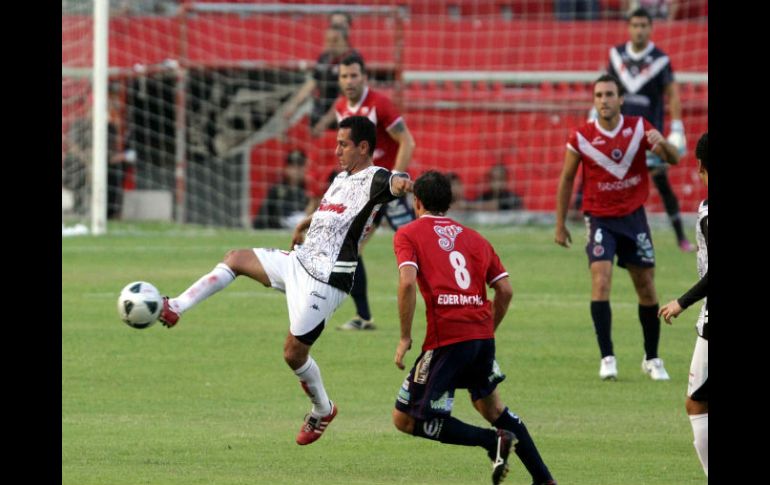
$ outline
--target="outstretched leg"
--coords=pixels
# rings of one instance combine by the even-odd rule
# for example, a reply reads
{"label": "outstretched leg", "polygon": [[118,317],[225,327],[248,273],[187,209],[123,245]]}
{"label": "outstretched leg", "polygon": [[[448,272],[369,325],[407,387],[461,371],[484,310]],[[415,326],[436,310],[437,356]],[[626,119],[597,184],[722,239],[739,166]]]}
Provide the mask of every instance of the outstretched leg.
{"label": "outstretched leg", "polygon": [[226,254],[222,263],[217,264],[212,271],[204,275],[177,297],[164,300],[164,307],[160,317],[164,324],[170,327],[176,324],[181,314],[223,289],[233,282],[237,276],[245,275],[269,287],[270,281],[261,263],[252,249],[229,250]]}

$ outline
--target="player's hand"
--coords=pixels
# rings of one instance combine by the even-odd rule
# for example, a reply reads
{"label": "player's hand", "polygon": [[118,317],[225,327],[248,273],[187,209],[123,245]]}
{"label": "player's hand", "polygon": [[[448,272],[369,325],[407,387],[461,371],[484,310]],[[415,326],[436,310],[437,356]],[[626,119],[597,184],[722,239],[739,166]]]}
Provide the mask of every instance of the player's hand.
{"label": "player's hand", "polygon": [[654,149],[656,145],[664,141],[665,141],[664,137],[657,129],[652,129],[646,132],[645,132],[647,139],[649,143]]}
{"label": "player's hand", "polygon": [[412,192],[414,183],[410,179],[398,176],[400,177],[392,177],[392,193],[402,196],[408,192]]}
{"label": "player's hand", "polygon": [[659,309],[658,316],[663,316],[664,320],[669,324],[672,324],[671,319],[676,317],[684,311],[677,300],[673,300],[668,303]]}
{"label": "player's hand", "polygon": [[403,359],[407,351],[411,349],[412,339],[410,338],[401,338],[397,347],[396,352],[394,359],[396,366],[400,369],[404,371],[405,367],[403,363]]}
{"label": "player's hand", "polygon": [[569,248],[572,242],[571,235],[568,229],[564,226],[557,226],[556,228],[554,240],[555,243],[566,248]]}
{"label": "player's hand", "polygon": [[680,157],[685,155],[686,151],[686,137],[685,137],[683,124],[681,120],[671,120],[671,129],[669,134],[667,138],[667,141],[674,146],[677,150]]}
{"label": "player's hand", "polygon": [[304,230],[297,227],[294,231],[292,237],[290,250],[294,249],[295,245],[299,245],[303,244],[305,236]]}

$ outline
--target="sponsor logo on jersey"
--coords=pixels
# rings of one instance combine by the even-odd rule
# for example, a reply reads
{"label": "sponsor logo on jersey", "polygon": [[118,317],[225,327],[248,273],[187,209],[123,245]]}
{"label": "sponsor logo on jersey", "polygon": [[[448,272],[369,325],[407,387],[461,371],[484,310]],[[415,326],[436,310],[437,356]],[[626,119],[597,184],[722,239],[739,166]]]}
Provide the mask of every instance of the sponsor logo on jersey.
{"label": "sponsor logo on jersey", "polygon": [[320,299],[325,300],[326,300],[326,297],[313,290],[310,294],[312,296],[314,296]]}
{"label": "sponsor logo on jersey", "polygon": [[321,203],[318,209],[319,212],[327,211],[339,213],[344,213],[347,208],[344,204],[338,204],[327,202],[325,198]]}
{"label": "sponsor logo on jersey", "polygon": [[591,145],[602,145],[606,144],[606,140],[604,140],[604,138],[600,136],[596,136],[591,142]]}
{"label": "sponsor logo on jersey", "polygon": [[612,182],[598,182],[597,185],[599,191],[612,191],[623,190],[627,188],[635,186],[641,183],[641,175],[636,175],[628,179]]}
{"label": "sponsor logo on jersey", "polygon": [[626,138],[631,136],[633,132],[632,128],[628,127],[627,127],[622,130],[622,136]]}
{"label": "sponsor logo on jersey", "polygon": [[456,237],[462,232],[463,228],[456,225],[442,226],[434,225],[434,230],[439,237],[438,243],[441,248],[446,251],[453,251]]}

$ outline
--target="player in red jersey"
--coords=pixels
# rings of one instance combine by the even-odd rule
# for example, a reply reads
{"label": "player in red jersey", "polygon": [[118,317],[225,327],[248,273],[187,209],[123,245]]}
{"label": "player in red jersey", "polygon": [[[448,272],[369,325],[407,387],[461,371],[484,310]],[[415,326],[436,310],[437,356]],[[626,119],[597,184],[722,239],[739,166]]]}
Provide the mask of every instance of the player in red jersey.
{"label": "player in red jersey", "polygon": [[[512,297],[512,289],[505,269],[491,244],[479,234],[444,215],[452,201],[451,183],[446,175],[429,170],[414,183],[415,208],[418,219],[400,229],[395,235],[394,246],[400,273],[398,296],[401,336],[394,359],[399,369],[404,369],[403,358],[412,345],[411,332],[416,302],[416,287],[418,283],[426,305],[427,330],[421,353],[399,391],[393,413],[394,424],[402,432],[444,443],[486,448],[493,463],[493,483],[500,483],[507,472],[509,451],[514,450],[531,475],[535,484],[555,484],[523,422],[503,404],[496,386],[505,378],[495,360],[495,331],[505,315]],[[451,416],[455,391],[458,387],[468,389],[475,409],[498,430],[469,425]],[[489,302],[486,292],[487,284],[495,290],[494,298]]]}
{"label": "player in red jersey", "polygon": [[564,223],[578,165],[583,162],[584,197],[583,204],[588,236],[587,251],[592,281],[591,300],[591,313],[602,357],[599,374],[602,379],[617,379],[617,365],[611,338],[611,312],[609,300],[613,260],[617,253],[619,266],[628,270],[638,296],[638,313],[644,337],[645,356],[642,361],[642,369],[654,380],[669,380],[668,375],[658,354],[658,345],[660,333],[659,307],[654,282],[654,248],[643,205],[649,194],[649,182],[645,151],[650,150],[670,165],[678,163],[678,151],[645,118],[620,115],[623,98],[622,86],[616,77],[607,74],[598,78],[594,85],[594,105],[598,113],[598,119],[587,123],[573,132],[569,139],[558,191],[555,242],[565,248],[571,245],[571,234]]}
{"label": "player in red jersey", "polygon": [[[363,59],[359,55],[353,54],[343,58],[339,67],[339,82],[342,95],[334,103],[334,110],[338,122],[350,116],[365,116],[376,125],[377,135],[377,148],[374,155],[374,164],[398,172],[406,172],[416,144],[402,117],[390,99],[382,93],[369,88]],[[344,330],[374,330],[374,325],[368,301],[365,267],[359,254],[351,295],[358,311],[356,316],[338,328]],[[373,228],[377,228],[384,216],[394,231],[414,220],[414,212],[407,199],[403,198],[386,205],[378,212],[373,223]],[[361,253],[366,242],[374,231],[371,231],[362,244]]]}

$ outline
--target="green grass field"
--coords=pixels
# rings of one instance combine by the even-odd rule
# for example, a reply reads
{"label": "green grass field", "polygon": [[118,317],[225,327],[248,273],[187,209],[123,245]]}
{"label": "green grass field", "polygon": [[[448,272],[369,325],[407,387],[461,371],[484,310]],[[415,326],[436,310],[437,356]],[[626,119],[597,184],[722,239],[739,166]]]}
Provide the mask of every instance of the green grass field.
{"label": "green grass field", "polygon": [[[334,329],[356,312],[349,298],[338,311],[313,349],[330,396],[339,405],[339,415],[321,440],[304,448],[293,443],[309,404],[290,368],[282,360],[282,345],[289,326],[284,295],[243,278],[184,315],[179,325],[170,331],[159,324],[145,330],[133,330],[117,319],[116,300],[121,287],[133,280],[149,280],[165,294],[176,295],[217,263],[228,249],[260,246],[287,248],[290,233],[216,230],[157,225],[114,224],[110,236],[62,238],[62,484],[489,484],[491,468],[483,450],[442,444],[403,435],[392,426],[390,416],[397,390],[406,374],[392,363],[399,334],[396,303],[397,274],[389,231],[380,230],[365,250],[370,298],[378,331],[348,334]],[[514,292],[512,307],[497,334],[497,359],[508,378],[498,387],[505,402],[523,418],[559,485],[681,485],[706,483],[692,444],[692,433],[683,405],[698,308],[690,309],[671,326],[663,324],[660,350],[672,379],[667,382],[653,382],[639,370],[643,351],[635,294],[625,270],[616,269],[612,292],[613,336],[619,368],[619,381],[605,383],[598,378],[599,356],[589,312],[589,282],[582,226],[571,227],[575,244],[568,251],[553,244],[551,227],[519,227],[481,231],[492,241],[510,274]],[[662,303],[679,295],[695,281],[695,256],[678,251],[671,229],[654,229],[657,255],[657,287]],[[472,424],[486,425],[473,409],[465,391],[458,391],[453,415]],[[531,484],[527,472],[514,457],[506,484]],[[419,301],[413,338],[420,343],[424,334],[424,305]],[[410,366],[419,352],[417,343],[407,357]]]}

